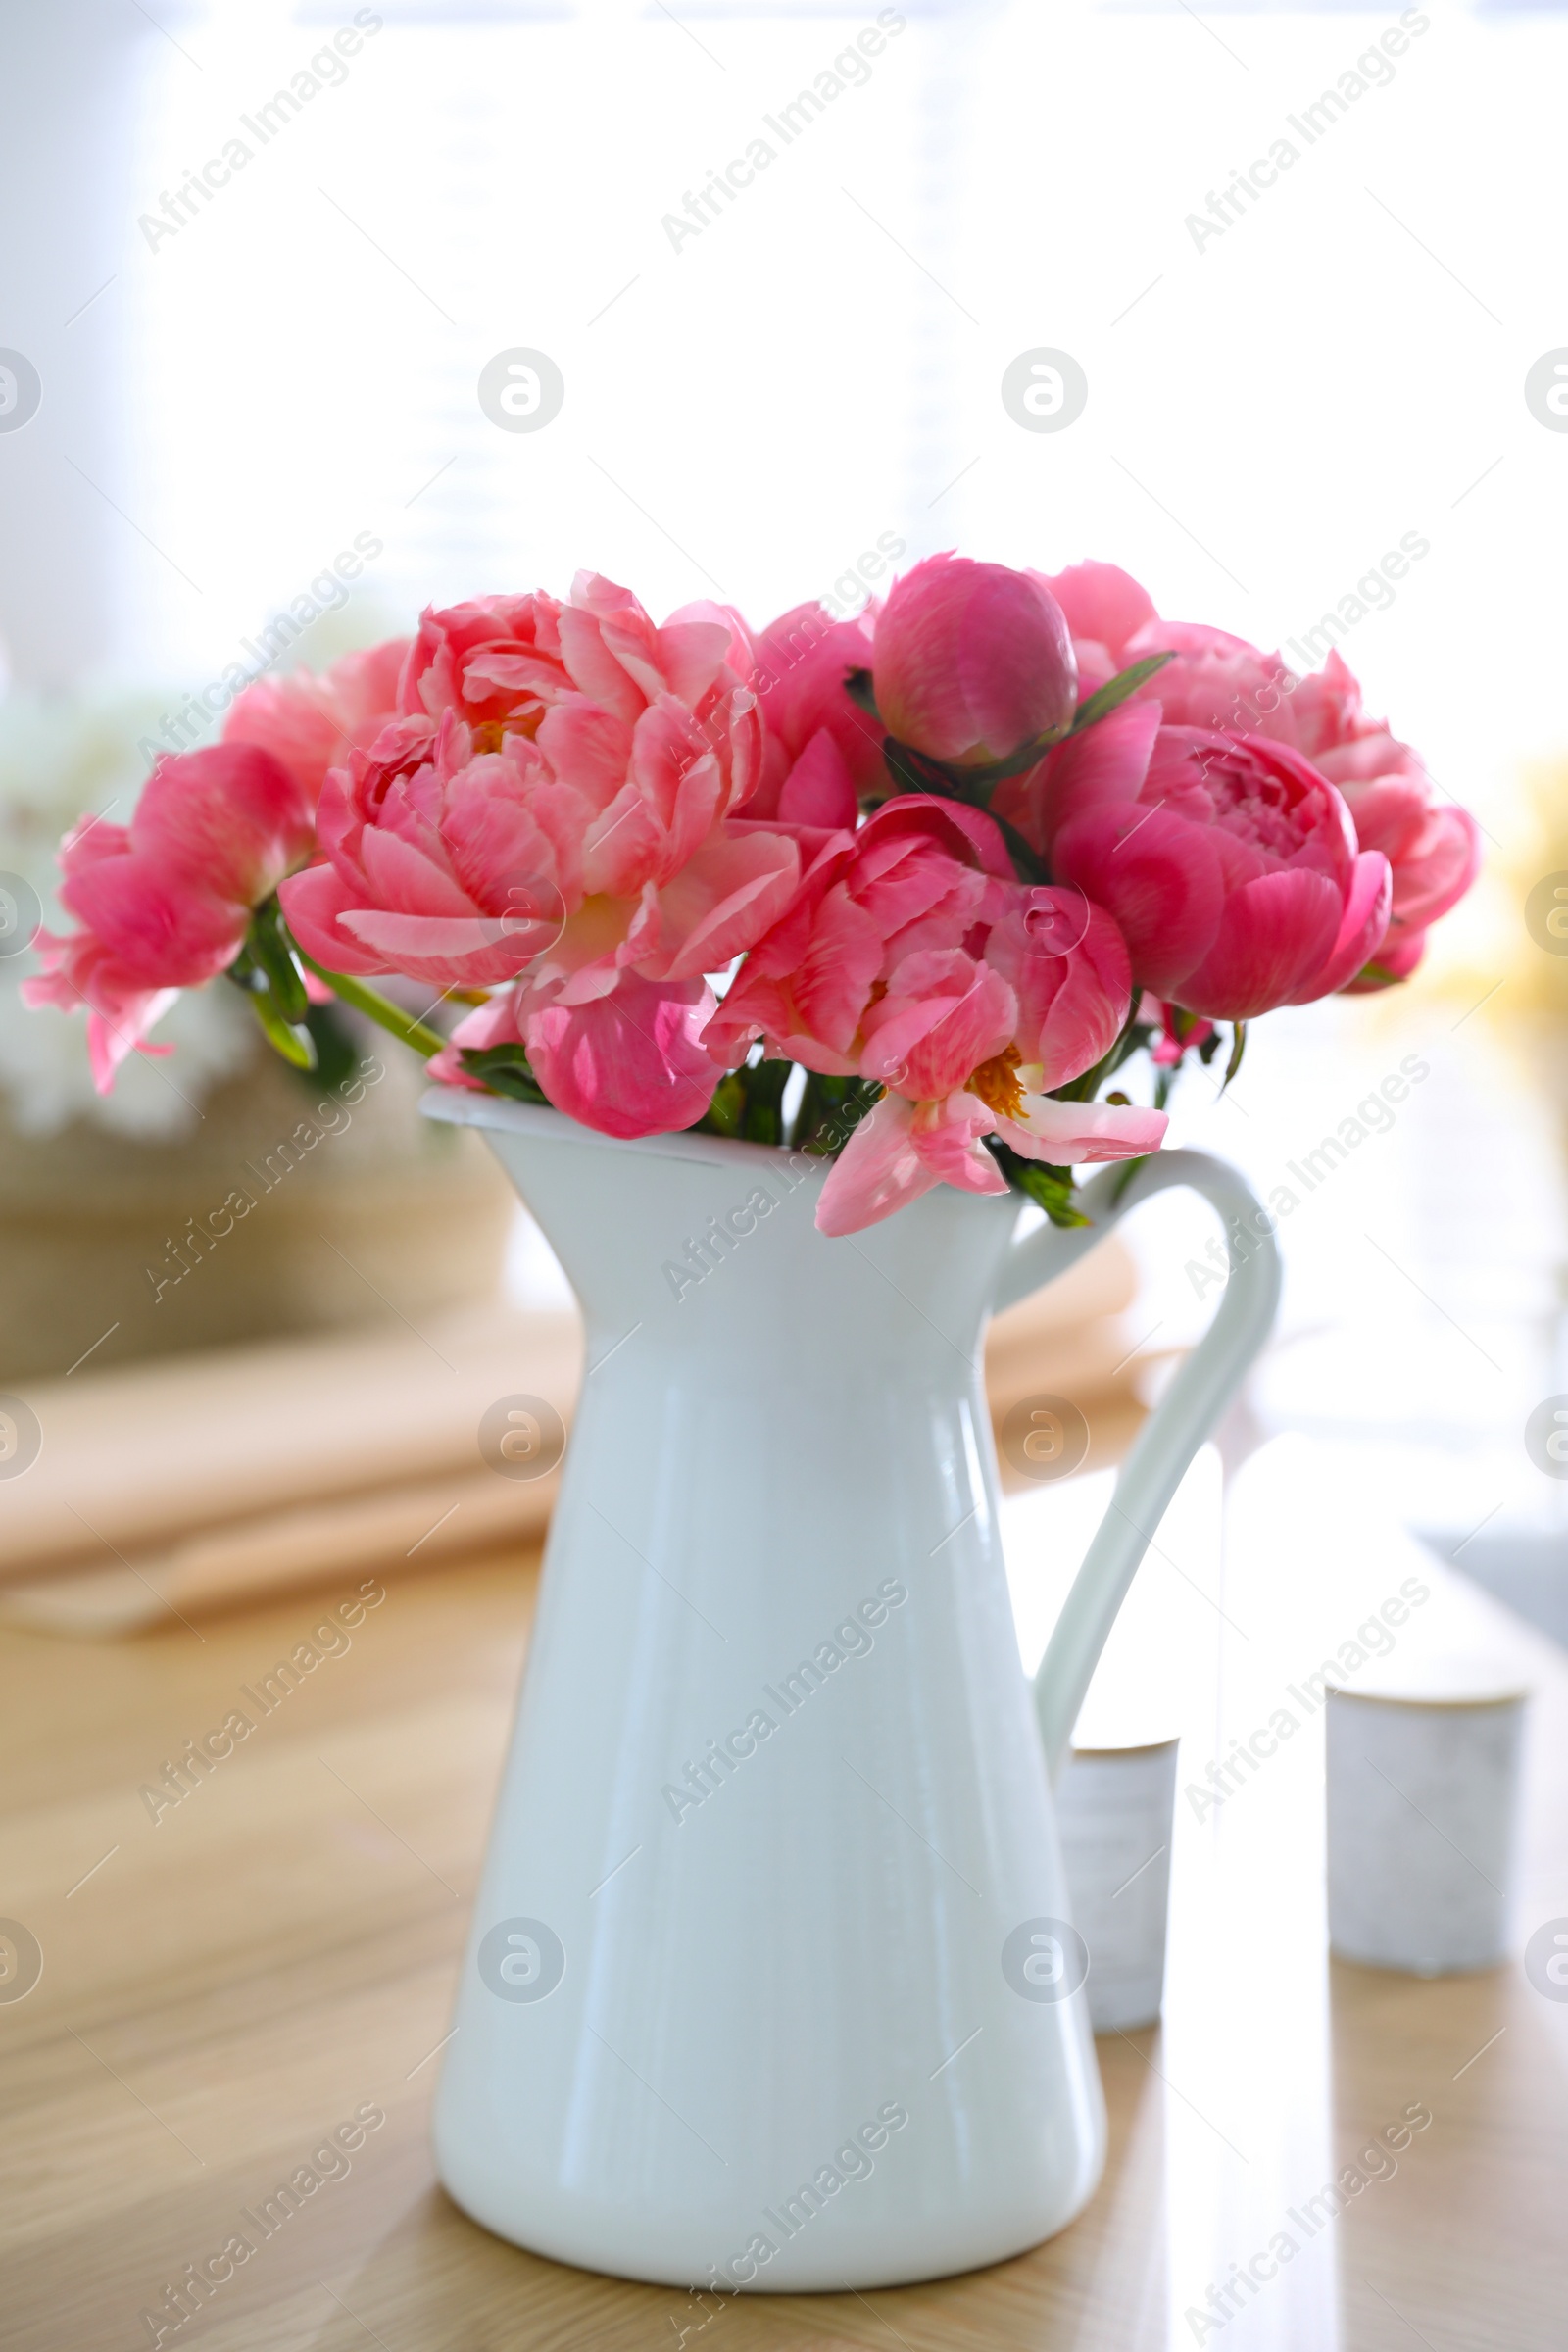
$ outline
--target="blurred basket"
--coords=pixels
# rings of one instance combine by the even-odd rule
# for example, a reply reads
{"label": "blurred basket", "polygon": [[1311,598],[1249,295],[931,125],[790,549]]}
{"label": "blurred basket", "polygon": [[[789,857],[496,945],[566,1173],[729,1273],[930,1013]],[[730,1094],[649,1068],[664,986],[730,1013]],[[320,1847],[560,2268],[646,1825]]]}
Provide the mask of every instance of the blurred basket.
{"label": "blurred basket", "polygon": [[368,1063],[383,1073],[352,1103],[266,1055],[205,1097],[196,1134],[171,1142],[129,1140],[83,1119],[51,1136],[21,1135],[0,1116],[0,1383],[68,1373],[88,1355],[94,1370],[119,1360],[405,1318],[495,1296],[515,1205],[508,1184],[477,1137],[419,1118],[423,1067],[390,1042]]}

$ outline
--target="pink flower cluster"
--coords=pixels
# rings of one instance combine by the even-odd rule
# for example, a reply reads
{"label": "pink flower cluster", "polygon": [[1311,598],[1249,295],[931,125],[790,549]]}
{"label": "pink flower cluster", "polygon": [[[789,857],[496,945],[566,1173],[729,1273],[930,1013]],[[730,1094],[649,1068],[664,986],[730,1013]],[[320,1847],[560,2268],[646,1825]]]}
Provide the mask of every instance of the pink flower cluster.
{"label": "pink flower cluster", "polygon": [[[1055,1168],[1149,1152],[1163,1137],[1164,1112],[1086,1097],[1135,1013],[1159,1025],[1156,1061],[1274,1006],[1401,978],[1476,870],[1475,826],[1436,798],[1415,755],[1361,712],[1358,688],[1338,658],[1306,680],[1221,631],[1159,621],[1146,593],[1114,566],[1087,564],[1053,577],[937,556],[897,581],[881,610],[839,624],[807,606],[755,634],[733,610],[697,603],[657,626],[626,589],[583,573],[564,604],[541,592],[426,612],[415,637],[242,695],[216,749],[160,761],[127,829],[88,820],[65,844],[62,901],[82,928],[45,941],[32,1002],[86,1005],[100,1085],[182,989],[228,969],[274,893],[313,987],[393,973],[474,1004],[431,1067],[453,1084],[514,1061],[562,1111],[616,1137],[685,1129],[705,1117],[719,1082],[762,1053],[860,1086],[861,1116],[822,1189],[819,1224],[844,1234],[883,1217],[936,1183],[1002,1193],[1006,1152]],[[1141,683],[1120,673],[1164,659]]]}
{"label": "pink flower cluster", "polygon": [[[1066,615],[1086,692],[1152,654],[1171,657],[1139,695],[1159,707],[1162,729],[1192,731],[1181,753],[1151,736],[1149,761],[1143,765],[1142,738],[1128,733],[1121,741],[1114,797],[1153,804],[1175,759],[1189,781],[1199,769],[1221,779],[1215,809],[1247,798],[1254,810],[1293,802],[1296,829],[1317,832],[1319,859],[1328,852],[1326,829],[1331,821],[1359,858],[1381,856],[1389,866],[1390,894],[1382,924],[1358,965],[1341,973],[1344,955],[1333,959],[1326,981],[1309,970],[1296,989],[1262,997],[1254,1011],[1343,989],[1371,989],[1408,976],[1422,957],[1427,930],[1468,891],[1480,866],[1480,835],[1467,809],[1439,800],[1418,755],[1363,710],[1359,685],[1335,650],[1320,673],[1297,677],[1278,654],[1267,657],[1242,639],[1200,624],[1162,622],[1146,591],[1116,566],[1087,562],[1043,581]],[[1315,778],[1332,786],[1346,816],[1309,815],[1307,800],[1291,794],[1292,778],[1311,788]],[[1195,1009],[1229,1013],[1228,1005],[1200,1005],[1178,988],[1176,1001]],[[1248,825],[1215,816],[1235,836],[1246,837]],[[1310,870],[1313,860],[1297,858],[1294,868]],[[1198,740],[1220,738],[1224,752]],[[1358,893],[1373,904],[1367,878]],[[1360,942],[1359,917],[1348,926]]]}

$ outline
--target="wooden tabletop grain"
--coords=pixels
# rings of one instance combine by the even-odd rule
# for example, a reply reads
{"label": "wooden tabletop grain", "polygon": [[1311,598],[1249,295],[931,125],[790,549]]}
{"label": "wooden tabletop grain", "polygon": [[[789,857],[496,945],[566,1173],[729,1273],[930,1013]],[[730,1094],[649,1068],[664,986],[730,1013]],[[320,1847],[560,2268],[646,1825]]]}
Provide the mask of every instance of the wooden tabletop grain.
{"label": "wooden tabletop grain", "polygon": [[[751,2346],[1071,2347],[1074,2352],[1171,2352],[1177,2345],[1534,2352],[1568,2341],[1567,2008],[1533,1991],[1519,1967],[1425,1984],[1327,1961],[1308,1814],[1321,1795],[1268,1802],[1200,1865],[1181,1858],[1165,2025],[1099,2042],[1112,2124],[1108,2172],[1086,2215],[1053,2243],[991,2271],[897,2292],[710,2301],[564,2269],[497,2241],[454,2209],[432,2179],[427,2115],[532,1605],[536,1564],[515,1556],[405,1576],[208,1777],[156,1816],[140,1791],[313,1630],[332,1592],[108,1645],[0,1635],[4,1776],[0,1911],[37,1938],[43,1975],[24,1999],[0,2000],[0,2341],[17,2352],[120,2352],[157,2340],[180,2346],[448,2352],[601,2347],[607,2352],[744,2352]],[[223,2285],[175,2329],[168,2293],[341,2124],[385,2116]],[[1559,1799],[1532,1811],[1531,1902],[1568,1913],[1568,1840]],[[1536,1757],[1563,1788],[1560,1704]],[[1568,1684],[1542,1644],[1531,1653],[1535,1683]]]}

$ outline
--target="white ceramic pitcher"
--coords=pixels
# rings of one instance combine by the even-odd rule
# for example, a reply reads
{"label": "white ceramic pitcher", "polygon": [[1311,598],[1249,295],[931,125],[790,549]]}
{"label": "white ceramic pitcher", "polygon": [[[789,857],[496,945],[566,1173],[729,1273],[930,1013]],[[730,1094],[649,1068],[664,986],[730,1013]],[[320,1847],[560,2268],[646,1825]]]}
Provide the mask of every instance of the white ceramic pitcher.
{"label": "white ceramic pitcher", "polygon": [[[1092,2195],[1103,2162],[1103,2108],[1049,1790],[1102,1641],[1165,1503],[1267,1331],[1278,1289],[1277,1255],[1250,1194],[1223,1164],[1184,1152],[1149,1160],[1115,1200],[1113,1169],[1087,1188],[1090,1229],[1015,1234],[1021,1202],[938,1189],[870,1231],[830,1242],[812,1226],[822,1168],[804,1154],[692,1134],[616,1143],[548,1110],[448,1089],[426,1099],[430,1116],[482,1128],[562,1260],[587,1320],[587,1369],[552,1529],[530,1652],[444,2063],[434,2125],[440,2178],[459,2204],[497,2234],[564,2262],[671,2285],[782,2290],[864,2288],[922,2279],[1012,2256],[1064,2227]],[[1031,1691],[1021,1667],[1004,1569],[981,1348],[989,1314],[1052,1279],[1150,1192],[1179,1182],[1205,1194],[1227,1219],[1233,1268],[1212,1329],[1142,1434]]]}

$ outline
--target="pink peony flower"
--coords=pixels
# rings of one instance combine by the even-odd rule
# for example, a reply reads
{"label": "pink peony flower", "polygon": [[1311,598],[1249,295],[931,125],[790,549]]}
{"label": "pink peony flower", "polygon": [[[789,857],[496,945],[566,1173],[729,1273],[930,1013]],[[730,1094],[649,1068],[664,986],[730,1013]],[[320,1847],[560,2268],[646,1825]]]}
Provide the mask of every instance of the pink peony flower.
{"label": "pink peony flower", "polygon": [[[408,716],[326,784],[319,835],[327,861],[295,878],[284,895],[285,911],[305,951],[330,970],[409,973],[437,986],[486,986],[515,980],[519,986],[492,1037],[489,1006],[457,1034],[462,1045],[521,1039],[547,1092],[559,1081],[585,1123],[622,1134],[692,1123],[717,1080],[709,1060],[703,1103],[690,1115],[691,1038],[712,1004],[702,1001],[701,975],[729,963],[781,913],[799,879],[800,851],[786,834],[727,822],[759,778],[761,735],[754,699],[731,663],[750,655],[733,619],[713,607],[657,628],[628,592],[584,574],[553,622],[570,682],[525,729],[486,719],[476,731],[448,709],[440,718]],[[645,1022],[652,1061],[634,1088],[630,1046]],[[651,986],[677,1011],[651,1016]]]}
{"label": "pink peony flower", "polygon": [[317,819],[323,859],[292,877],[280,893],[285,916],[302,949],[325,968],[359,975],[397,971],[436,987],[486,986],[511,980],[559,929],[568,891],[580,900],[581,803],[557,784],[544,759],[523,735],[506,737],[496,753],[474,753],[472,731],[449,712],[440,720],[401,718],[327,779]]}
{"label": "pink peony flower", "polygon": [[[661,697],[670,696],[699,716],[724,717],[735,691],[746,688],[746,646],[732,615],[715,606],[693,606],[657,627],[631,592],[597,574],[581,571],[574,580],[570,604],[557,609],[557,623],[568,689],[631,725]],[[756,775],[748,775],[744,790],[751,791]]]}
{"label": "pink peony flower", "polygon": [[1031,774],[1001,787],[998,804],[1048,857],[1057,880],[1076,884],[1114,916],[1129,946],[1136,983],[1208,1018],[1247,1019],[1281,1004],[1306,1002],[1343,986],[1358,972],[1387,928],[1390,893],[1389,860],[1378,851],[1359,852],[1349,814],[1339,793],[1298,753],[1264,738],[1162,725],[1158,705],[1134,701],[1055,750]]}
{"label": "pink peony flower", "polygon": [[1006,1182],[981,1139],[995,1133],[1022,1154],[1054,1162],[1115,1156],[1153,1148],[1165,1128],[1162,1114],[1055,1102],[1046,1093],[1094,1065],[1114,1042],[1132,1002],[1129,957],[1113,922],[1078,891],[1017,886],[999,831],[983,814],[932,797],[906,796],[884,804],[857,834],[833,841],[818,855],[788,910],[756,947],[704,1035],[710,1052],[733,1066],[759,1034],[771,1054],[800,1059],[810,1068],[881,1082],[890,1092],[850,1141],[823,1189],[817,1223],[828,1234],[859,1230],[942,1180],[971,1191],[1004,1192]]}
{"label": "pink peony flower", "polygon": [[272,754],[249,743],[225,744],[159,760],[125,828],[89,816],[62,845],[60,901],[83,927],[72,935],[38,934],[43,970],[23,984],[28,1004],[87,1007],[90,1060],[98,1092],[109,1092],[117,1068],[184,987],[200,985],[228,968],[244,942],[253,910],[313,853],[315,842],[311,807],[302,785]]}
{"label": "pink peony flower", "polygon": [[1080,693],[1086,696],[1129,664],[1123,651],[1129,639],[1147,622],[1157,618],[1154,604],[1140,584],[1118,566],[1087,560],[1054,575],[1030,573],[1052,596],[1064,614],[1071,635],[1079,672]]}
{"label": "pink peony flower", "polygon": [[1188,1049],[1200,1049],[1216,1033],[1212,1021],[1182,1012],[1181,1008],[1145,994],[1140,1008],[1140,1018],[1149,1021],[1158,1032],[1150,1049],[1152,1061],[1158,1067],[1173,1068],[1179,1064]]}
{"label": "pink peony flower", "polygon": [[1132,974],[1128,948],[1114,919],[1075,888],[1030,887],[1009,894],[1005,906],[988,931],[984,952],[987,964],[1010,984],[1018,1005],[1013,1037],[1021,1063],[1036,1092],[1050,1092],[1100,1062],[1114,1044],[1132,1007]]}
{"label": "pink peony flower", "polygon": [[1084,684],[1098,685],[1149,656],[1164,652],[1173,656],[1137,693],[1160,704],[1168,723],[1241,732],[1278,733],[1268,722],[1292,693],[1292,675],[1281,655],[1265,656],[1246,641],[1204,624],[1161,620],[1146,590],[1116,565],[1087,561],[1043,581],[1068,615]]}
{"label": "pink peony flower", "polygon": [[710,1051],[725,1067],[738,1065],[755,1038],[764,1037],[770,1054],[799,1059],[826,1074],[851,1075],[860,1070],[862,1021],[875,992],[885,993],[893,966],[918,949],[957,946],[968,935],[1011,870],[1000,834],[985,815],[931,797],[910,794],[884,803],[858,832],[832,835],[772,925],[757,942],[705,1035]]}
{"label": "pink peony flower", "polygon": [[1112,919],[1077,890],[1016,885],[999,831],[984,814],[933,797],[910,795],[885,803],[857,834],[837,837],[818,855],[783,915],[753,949],[706,1035],[710,1053],[733,1067],[760,1035],[770,1053],[832,1074],[856,1074],[932,1100],[962,1086],[976,1066],[1007,1053],[1039,1093],[1062,1085],[1103,1057],[1127,1018],[1132,989],[1128,952]]}
{"label": "pink peony flower", "polygon": [[874,644],[866,615],[835,623],[818,605],[802,605],[771,623],[757,640],[753,675],[764,733],[761,780],[748,808],[747,816],[813,827],[854,827],[860,794],[887,790],[888,777],[882,754],[883,728],[849,697],[843,681],[851,670],[870,668]]}
{"label": "pink peony flower", "polygon": [[556,600],[541,592],[521,596],[481,598],[444,609],[426,608],[402,668],[396,707],[401,714],[438,719],[449,710],[474,728],[507,726],[532,736],[545,710],[573,687],[563,658],[559,625],[562,608]]}
{"label": "pink peony flower", "polygon": [[1385,724],[1364,715],[1359,685],[1336,652],[1331,652],[1323,671],[1300,681],[1288,710],[1300,751],[1337,786],[1348,806],[1362,849],[1382,851],[1393,869],[1392,905],[1388,929],[1368,959],[1393,978],[1405,977],[1421,959],[1427,929],[1466,894],[1480,869],[1480,831],[1469,811],[1453,803],[1440,805],[1417,753],[1394,737]]}
{"label": "pink peony flower", "polygon": [[1270,655],[1219,629],[1159,619],[1146,592],[1117,566],[1087,562],[1045,581],[1068,616],[1085,684],[1096,683],[1154,652],[1175,655],[1139,692],[1139,698],[1158,703],[1168,724],[1264,736],[1298,751],[1339,789],[1350,810],[1360,850],[1383,852],[1393,871],[1389,928],[1367,958],[1390,976],[1402,977],[1420,960],[1426,929],[1468,891],[1480,866],[1480,835],[1467,809],[1438,803],[1418,755],[1363,710],[1360,685],[1335,649],[1320,672],[1298,676],[1278,653]]}
{"label": "pink peony flower", "polygon": [[876,705],[890,735],[934,759],[959,765],[1004,760],[1032,740],[1063,734],[1071,723],[1076,700],[1076,669],[1066,622],[1060,609],[1036,575],[948,555],[929,558],[896,582],[876,622],[873,667]]}
{"label": "pink peony flower", "polygon": [[1074,891],[1004,888],[1000,912],[987,931],[982,960],[957,950],[909,954],[893,968],[885,995],[868,1012],[860,1074],[883,1079],[889,1091],[846,1146],[823,1189],[816,1219],[820,1231],[837,1236],[879,1220],[939,1182],[985,1195],[1005,1192],[1007,1182],[983,1139],[993,1135],[1021,1156],[1059,1166],[1135,1156],[1157,1148],[1167,1127],[1166,1113],[1122,1105],[1061,1102],[1048,1093],[1100,1060],[1118,1035],[1131,1004],[1130,960],[1113,921]]}
{"label": "pink peony flower", "polygon": [[631,973],[607,997],[575,1004],[559,1000],[530,1005],[526,990],[510,991],[464,1018],[447,1047],[428,1064],[432,1077],[460,1085],[475,1085],[461,1058],[464,1050],[515,1045],[524,1053],[541,1087],[556,1107],[598,1131],[625,1138],[682,1130],[695,1124],[709,1107],[718,1072],[700,1040],[714,1004],[712,993],[700,978],[654,984]]}
{"label": "pink peony flower", "polygon": [[147,1033],[177,1000],[178,988],[151,989],[134,979],[90,931],[58,936],[43,930],[34,941],[43,968],[21,984],[24,1001],[31,1007],[54,1005],[64,1011],[86,1009],[89,1061],[96,1091],[102,1096],[111,1092],[119,1066],[133,1050],[155,1057],[169,1055],[172,1046],[146,1044]]}
{"label": "pink peony flower", "polygon": [[368,747],[396,713],[398,683],[411,641],[400,639],[346,656],[318,674],[301,670],[260,680],[237,697],[223,725],[223,742],[254,744],[273,754],[303,787],[313,807],[318,799],[328,769],[344,763],[354,750]]}
{"label": "pink peony flower", "polygon": [[1166,652],[1173,657],[1137,691],[1142,698],[1159,704],[1168,723],[1242,734],[1254,733],[1293,743],[1287,710],[1295,680],[1281,655],[1265,656],[1246,641],[1213,627],[1155,619],[1143,626],[1125,645],[1122,667]]}
{"label": "pink peony flower", "polygon": [[1021,1153],[1061,1167],[1139,1156],[1158,1149],[1168,1125],[1166,1113],[1105,1104],[1062,1102],[1047,1097],[1022,1098],[1017,1118],[1008,1117],[974,1093],[965,1090],[937,1102],[915,1102],[890,1091],[847,1143],[822,1188],[816,1214],[817,1229],[832,1237],[856,1232],[892,1214],[941,1181],[981,1195],[1004,1193],[1008,1184],[981,1139],[991,1133]]}

